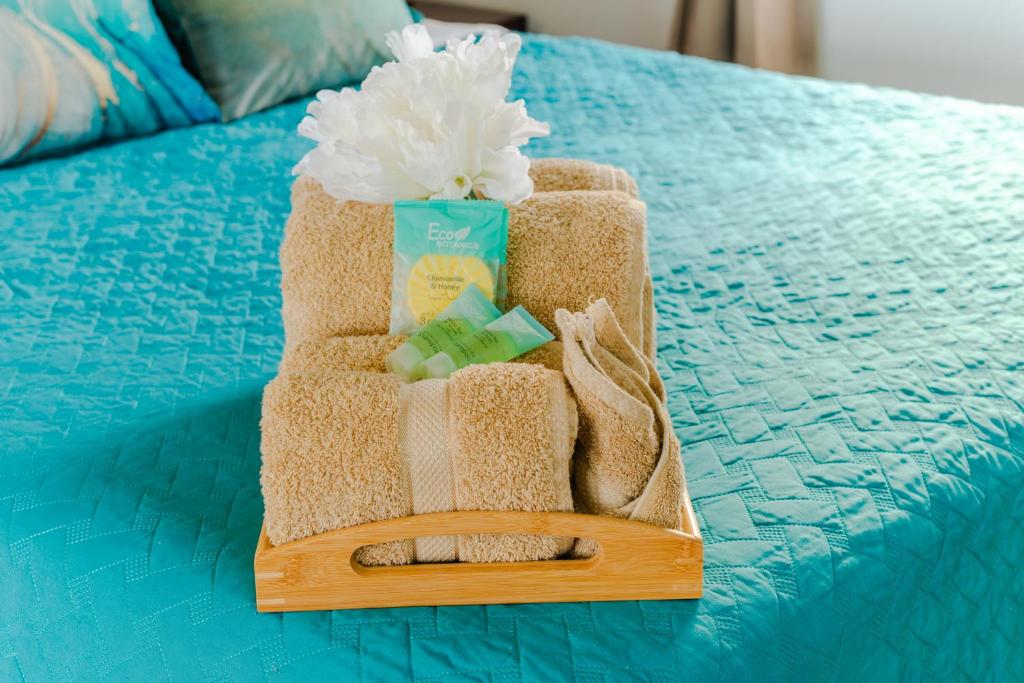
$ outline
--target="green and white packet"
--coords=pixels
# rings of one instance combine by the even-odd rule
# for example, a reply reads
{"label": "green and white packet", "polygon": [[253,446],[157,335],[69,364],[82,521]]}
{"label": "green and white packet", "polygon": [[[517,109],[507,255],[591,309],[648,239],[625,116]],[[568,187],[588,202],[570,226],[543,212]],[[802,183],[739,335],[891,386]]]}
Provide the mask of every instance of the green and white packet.
{"label": "green and white packet", "polygon": [[501,202],[486,200],[397,201],[394,206],[395,222],[390,327],[389,334],[412,334],[430,321],[460,295],[469,284],[475,284],[487,298],[503,311],[506,294],[506,258],[508,234],[508,210]]}

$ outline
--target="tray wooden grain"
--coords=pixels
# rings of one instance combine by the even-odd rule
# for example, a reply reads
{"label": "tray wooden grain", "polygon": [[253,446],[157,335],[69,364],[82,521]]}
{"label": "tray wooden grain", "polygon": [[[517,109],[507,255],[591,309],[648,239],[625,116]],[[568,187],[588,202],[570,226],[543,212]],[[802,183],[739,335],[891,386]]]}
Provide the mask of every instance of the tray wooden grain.
{"label": "tray wooden grain", "polygon": [[[329,532],[273,547],[262,529],[254,560],[257,610],[271,612],[377,607],[698,598],[702,592],[702,541],[689,498],[684,499],[682,531],[664,529],[649,524],[610,517],[570,513],[473,511],[432,513],[370,523]],[[352,554],[360,547],[376,543],[433,535],[453,535],[475,533],[521,533],[592,538],[601,546],[593,558],[522,562],[421,564],[388,567],[367,567],[355,561]]]}

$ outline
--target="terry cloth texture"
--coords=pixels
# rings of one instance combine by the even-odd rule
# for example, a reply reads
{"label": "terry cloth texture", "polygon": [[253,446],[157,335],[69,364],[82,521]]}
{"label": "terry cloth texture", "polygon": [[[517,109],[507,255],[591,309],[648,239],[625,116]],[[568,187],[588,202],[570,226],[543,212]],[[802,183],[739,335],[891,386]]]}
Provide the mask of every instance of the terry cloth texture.
{"label": "terry cloth texture", "polygon": [[[544,325],[553,330],[555,308],[580,310],[596,298],[607,297],[631,341],[652,356],[654,316],[646,254],[646,205],[621,192],[605,191],[539,192],[510,211],[508,258],[508,306],[523,305]],[[383,334],[388,331],[392,281],[393,213],[391,205],[336,202],[312,179],[299,178],[293,188],[292,207],[281,252],[283,305],[287,351],[303,340],[337,336]]]}
{"label": "terry cloth texture", "polygon": [[[387,372],[385,361],[387,355],[405,341],[405,336],[373,335],[330,337],[320,340],[302,341],[283,358],[279,368],[279,374],[310,373],[327,373],[356,370],[382,373]],[[549,369],[562,371],[562,344],[557,341],[552,341],[513,359],[511,363],[523,363],[540,365]]]}
{"label": "terry cloth texture", "polygon": [[[555,315],[564,353],[564,373],[573,389],[578,406],[580,422],[579,438],[574,459],[574,494],[577,507],[581,512],[609,515],[647,522],[668,528],[679,528],[681,507],[685,483],[678,439],[674,433],[666,407],[664,385],[651,361],[628,341],[606,300],[598,300],[582,313],[571,313],[561,308]],[[580,539],[573,551],[580,556],[591,556],[597,548],[587,539]]]}
{"label": "terry cloth texture", "polygon": [[[534,192],[543,192],[577,190],[599,191],[607,190],[624,192],[633,198],[639,198],[638,184],[625,170],[611,165],[576,159],[556,158],[539,158],[531,160],[530,174],[534,184]],[[645,317],[641,350],[651,359],[655,358],[656,348],[653,293],[653,284],[648,273],[643,292],[642,310]]]}
{"label": "terry cloth texture", "polygon": [[625,170],[610,165],[575,159],[549,158],[531,159],[530,175],[534,183],[534,192],[577,190],[607,190],[623,192],[635,198],[639,196],[636,182]]}
{"label": "terry cloth texture", "polygon": [[[576,408],[562,374],[536,365],[519,363],[471,366],[442,381],[405,384],[387,373],[351,371],[281,374],[265,389],[261,424],[263,464],[261,475],[268,537],[275,545],[318,533],[362,523],[440,509],[435,501],[448,500],[448,510],[571,511],[570,462],[577,431]],[[429,558],[476,562],[550,559],[567,552],[572,539],[527,535],[471,535],[459,538],[450,557],[437,557],[436,544],[427,546]],[[416,560],[417,543],[401,541],[362,548],[358,560],[369,565],[405,564]],[[417,418],[409,410],[426,410],[430,401],[442,404],[442,434],[417,435]],[[426,475],[421,449],[414,447],[425,439],[434,451],[427,455],[449,468],[439,483]],[[445,491],[420,491],[413,488],[433,482]],[[417,510],[417,502],[426,500],[433,507]]]}

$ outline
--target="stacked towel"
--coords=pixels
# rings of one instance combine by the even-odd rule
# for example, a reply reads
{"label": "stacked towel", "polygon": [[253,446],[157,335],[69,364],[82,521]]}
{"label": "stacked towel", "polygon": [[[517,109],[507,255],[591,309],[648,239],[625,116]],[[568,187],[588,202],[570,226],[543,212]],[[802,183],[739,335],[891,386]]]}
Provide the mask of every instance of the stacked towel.
{"label": "stacked towel", "polygon": [[[602,191],[616,191],[623,192],[634,198],[639,198],[637,182],[623,169],[609,165],[585,160],[558,158],[532,158],[529,173],[534,184],[534,192],[564,191],[569,190]],[[312,184],[298,188],[299,193],[316,185]]]}
{"label": "stacked towel", "polygon": [[623,192],[634,198],[638,197],[638,189],[636,183],[625,170],[608,165],[581,160],[553,158],[531,159],[530,175],[534,183],[535,192],[563,191],[568,190],[607,190]]}
{"label": "stacked towel", "polygon": [[381,373],[387,372],[385,362],[386,356],[407,340],[405,336],[373,335],[360,335],[362,336],[331,337],[300,342],[291,353],[284,356],[279,367],[279,375],[309,373],[333,373],[351,371],[361,371]]}
{"label": "stacked towel", "polygon": [[[615,309],[629,339],[653,358],[653,312],[646,252],[646,205],[619,191],[563,191],[539,193],[510,210],[508,258],[508,306],[523,305],[543,324],[553,330],[555,308],[582,309],[591,300],[604,296]],[[293,206],[281,252],[286,354],[301,341],[334,336],[382,334],[388,331],[392,275],[393,207],[355,202],[337,203],[314,180],[299,178],[293,189]]]}
{"label": "stacked towel", "polygon": [[[282,372],[265,390],[261,425],[263,464],[261,475],[268,537],[274,545],[319,533],[371,521],[444,510],[496,510],[567,511],[573,508],[570,486],[570,461],[577,430],[577,411],[561,373],[529,363],[469,366],[447,379],[403,384],[392,374],[344,369],[344,358],[361,345],[378,349],[374,360],[357,360],[355,366],[376,367],[394,342],[370,338],[359,341],[305,345],[288,362],[295,371],[307,363],[320,367],[319,372]],[[437,537],[381,544],[361,549],[358,560],[367,565],[394,565],[416,561],[517,561],[553,558],[568,551],[572,539],[529,535],[474,535],[462,537]]]}
{"label": "stacked towel", "polygon": [[[347,337],[331,337],[320,340],[311,340],[300,342],[291,353],[284,357],[279,368],[279,374],[347,372],[353,370],[382,373],[387,372],[385,361],[388,354],[403,343],[407,337],[382,335],[364,335]],[[561,371],[563,352],[561,342],[552,341],[522,355],[511,362],[516,363],[536,364],[552,370]]]}
{"label": "stacked towel", "polygon": [[[679,442],[673,431],[665,403],[666,398],[664,386],[651,361],[628,340],[606,300],[599,300],[580,313],[558,310],[556,317],[560,338],[563,344],[563,369],[575,395],[579,412],[579,438],[574,459],[574,496],[580,512],[604,514],[646,522],[669,528],[680,528],[684,481]],[[581,538],[573,549],[577,556],[590,556],[596,551],[592,542]]]}
{"label": "stacked towel", "polygon": [[[448,378],[405,384],[385,371],[384,360],[405,338],[387,336],[392,266],[393,207],[333,200],[315,181],[302,177],[293,185],[291,214],[281,252],[286,348],[278,377],[266,387],[263,405],[263,488],[268,536],[274,545],[370,521],[443,510],[577,511],[618,516],[678,529],[684,482],[678,446],[665,407],[665,390],[654,368],[654,307],[646,250],[646,211],[631,177],[620,169],[580,160],[535,160],[531,172],[538,193],[510,211],[507,306],[522,305],[562,338],[509,363],[469,366]],[[540,536],[485,534],[391,542],[360,549],[357,559],[367,565],[392,565],[420,561],[518,561],[554,558],[570,550],[582,558],[597,551],[592,541]]]}

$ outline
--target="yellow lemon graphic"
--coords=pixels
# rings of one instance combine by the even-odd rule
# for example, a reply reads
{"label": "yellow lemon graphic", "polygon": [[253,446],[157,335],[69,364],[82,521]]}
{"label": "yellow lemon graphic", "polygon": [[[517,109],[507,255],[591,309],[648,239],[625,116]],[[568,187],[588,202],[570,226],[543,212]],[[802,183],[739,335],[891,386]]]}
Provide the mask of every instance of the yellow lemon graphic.
{"label": "yellow lemon graphic", "polygon": [[443,310],[471,283],[476,284],[485,295],[493,301],[495,294],[495,284],[493,275],[487,265],[479,258],[472,256],[429,254],[423,256],[415,263],[410,272],[407,284],[407,294],[409,307],[418,325],[423,325],[430,321]]}

